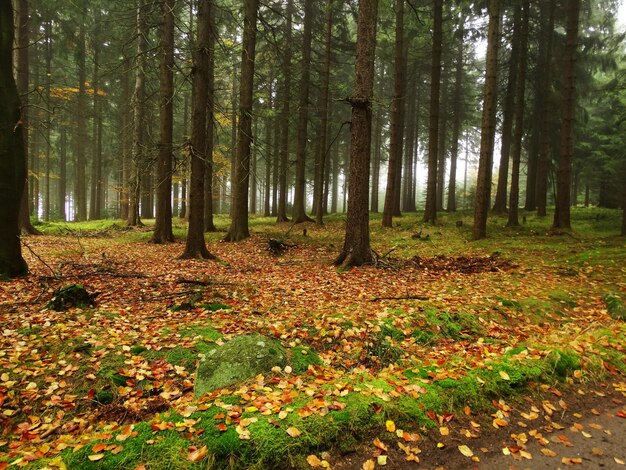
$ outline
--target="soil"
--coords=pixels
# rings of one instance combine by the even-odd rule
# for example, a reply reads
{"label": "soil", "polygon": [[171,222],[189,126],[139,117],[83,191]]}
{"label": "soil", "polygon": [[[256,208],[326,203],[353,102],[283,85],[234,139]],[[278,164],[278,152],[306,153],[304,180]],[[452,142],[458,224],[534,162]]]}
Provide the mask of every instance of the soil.
{"label": "soil", "polygon": [[[406,453],[399,449],[398,441],[404,442],[391,433],[385,431],[380,437],[389,449],[384,453],[372,443],[375,436],[369,440],[369,444],[350,454],[334,459],[330,462],[334,470],[354,470],[368,468],[366,463],[369,459],[375,464],[378,455],[387,455],[386,466],[374,466],[391,470],[416,468],[442,470],[469,469],[497,469],[520,470],[580,468],[585,469],[613,469],[626,468],[626,382],[582,388],[578,387],[561,393],[553,388],[534,398],[527,397],[515,404],[499,403],[492,416],[455,416],[449,423],[440,419],[445,436],[441,432],[438,426],[426,432],[421,432],[421,439],[416,443],[404,443],[419,448],[419,463],[406,461]],[[501,416],[506,425],[495,429],[493,424],[496,416]],[[474,454],[471,458],[460,452],[459,446],[466,446]],[[480,424],[480,428],[471,425],[471,421]]]}

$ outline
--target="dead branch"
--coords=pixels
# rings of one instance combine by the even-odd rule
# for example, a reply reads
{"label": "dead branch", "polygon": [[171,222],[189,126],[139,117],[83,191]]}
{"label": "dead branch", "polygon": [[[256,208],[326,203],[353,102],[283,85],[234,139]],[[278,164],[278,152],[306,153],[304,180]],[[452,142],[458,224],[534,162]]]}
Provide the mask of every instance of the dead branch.
{"label": "dead branch", "polygon": [[366,300],[369,302],[376,302],[384,300],[428,300],[431,298],[430,297],[418,295],[408,295],[404,296],[388,296],[376,297],[369,299]]}

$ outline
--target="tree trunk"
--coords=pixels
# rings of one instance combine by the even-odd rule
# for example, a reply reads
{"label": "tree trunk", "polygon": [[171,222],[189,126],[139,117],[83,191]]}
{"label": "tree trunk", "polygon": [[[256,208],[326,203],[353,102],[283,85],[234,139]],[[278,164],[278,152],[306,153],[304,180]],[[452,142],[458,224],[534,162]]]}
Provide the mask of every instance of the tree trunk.
{"label": "tree trunk", "polygon": [[349,202],[344,243],[342,251],[336,259],[335,264],[344,267],[358,266],[372,261],[372,252],[370,246],[368,200],[372,113],[372,102],[377,21],[378,15],[378,0],[360,0],[357,31],[355,78],[354,94],[350,100],[352,106],[349,190]]}
{"label": "tree trunk", "polygon": [[542,216],[547,216],[547,209],[548,175],[551,161],[552,145],[551,119],[552,113],[548,111],[553,107],[550,105],[551,99],[552,73],[553,33],[555,17],[555,2],[553,0],[548,3],[549,8],[547,25],[544,26],[541,43],[544,45],[545,49],[544,53],[541,57],[542,65],[540,64],[541,78],[538,82],[536,99],[540,101],[539,142],[539,150],[537,160],[536,202],[537,215]]}
{"label": "tree trunk", "polygon": [[129,201],[128,226],[134,226],[142,225],[140,218],[141,177],[144,163],[145,131],[145,95],[146,55],[148,47],[147,41],[146,6],[145,0],[138,0],[137,7],[137,47],[136,68],[135,87],[131,102],[133,110],[133,128],[132,157],[129,188]]}
{"label": "tree trunk", "polygon": [[256,25],[259,0],[246,0],[244,4],[244,18],[243,45],[241,60],[241,76],[239,102],[239,121],[237,137],[237,146],[235,179],[235,188],[234,209],[230,228],[224,240],[229,241],[239,241],[249,237],[248,218],[248,199],[250,164],[250,156],[252,140],[252,115],[256,36]]}
{"label": "tree trunk", "polygon": [[442,36],[442,16],[443,0],[434,0],[433,6],[434,12],[432,56],[431,71],[429,132],[428,151],[428,173],[424,222],[435,223],[437,218],[436,203],[437,165],[438,149],[439,109],[440,80],[441,74]]}
{"label": "tree trunk", "polygon": [[409,212],[416,212],[415,200],[413,197],[415,184],[414,173],[415,159],[417,139],[416,140],[417,98],[418,76],[415,61],[412,66],[411,81],[407,84],[408,88],[407,95],[407,114],[405,124],[407,145],[406,146],[404,161],[402,193],[402,210]]}
{"label": "tree trunk", "polygon": [[580,0],[569,0],[567,11],[566,38],[566,45],[564,57],[564,89],[562,109],[562,121],[560,139],[560,155],[557,173],[557,190],[555,211],[552,229],[556,231],[571,231],[570,217],[571,183],[571,170],[573,147],[573,132],[575,115],[576,68],[580,6]]}
{"label": "tree trunk", "polygon": [[74,218],[77,222],[87,220],[86,179],[85,169],[86,167],[86,161],[85,150],[87,146],[86,124],[87,116],[85,115],[86,103],[86,32],[87,10],[86,0],[81,0],[79,3],[80,13],[78,39],[78,44],[76,54],[76,58],[78,70],[78,91],[75,114],[76,120],[76,134],[74,152],[75,157],[74,176],[74,192],[76,212]]}
{"label": "tree trunk", "polygon": [[207,75],[208,89],[206,115],[205,169],[204,178],[204,232],[213,232],[217,231],[214,221],[214,161],[213,154],[215,142],[215,32],[215,21],[214,4],[210,0],[208,15],[209,27],[211,32],[208,39],[208,77]]}
{"label": "tree trunk", "polygon": [[450,171],[448,187],[447,208],[448,213],[457,211],[456,200],[456,179],[457,165],[459,150],[459,141],[461,137],[461,127],[462,115],[464,108],[462,93],[464,46],[465,33],[464,26],[465,17],[460,20],[459,28],[457,32],[458,38],[455,77],[454,106],[454,115],[452,129],[452,143],[450,155],[451,159],[450,166]]}
{"label": "tree trunk", "polygon": [[[371,164],[371,181],[371,202],[370,204],[372,213],[379,213],[379,196],[380,174],[380,169],[382,152],[383,132],[383,106],[377,106],[374,128],[374,139],[373,160]],[[378,91],[380,96],[384,96],[384,87],[386,75],[385,67],[382,65],[379,80],[380,85]]]}
{"label": "tree trunk", "polygon": [[292,35],[293,0],[287,0],[284,49],[283,62],[283,88],[281,94],[283,102],[283,106],[281,114],[281,123],[282,127],[281,134],[279,181],[278,203],[277,214],[277,223],[289,221],[286,211],[287,201],[287,179],[289,151],[290,94],[291,67],[292,53],[291,49]]}
{"label": "tree trunk", "polygon": [[[275,153],[275,148],[272,139],[273,135],[272,131],[275,125],[270,112],[265,117],[265,138],[266,142],[265,161],[264,198],[263,205],[263,217],[271,217],[272,182],[272,172],[275,161],[274,157]],[[268,109],[273,111],[274,101],[273,103],[274,81],[273,77],[269,80],[268,97]]]}
{"label": "tree trunk", "polygon": [[10,1],[0,2],[0,192],[3,196],[3,200],[0,206],[0,278],[14,277],[27,274],[28,269],[21,253],[19,218],[20,209],[26,177],[26,166],[23,130],[24,125],[21,119],[19,96],[16,84],[13,75],[12,56],[13,50],[13,33],[14,29],[12,5]]}
{"label": "tree trunk", "polygon": [[204,238],[204,187],[206,147],[207,115],[207,107],[209,88],[210,36],[214,33],[211,29],[211,18],[212,0],[199,0],[197,7],[197,20],[198,28],[195,46],[193,51],[191,131],[190,146],[191,169],[189,189],[189,223],[185,249],[180,258],[185,259],[211,259],[216,258],[208,251]]}
{"label": "tree trunk", "polygon": [[491,190],[491,182],[494,138],[495,134],[497,94],[497,60],[499,40],[500,6],[500,0],[489,0],[488,10],[489,14],[488,39],[486,65],[486,72],[481,130],[481,138],[479,164],[473,230],[473,238],[477,240],[486,237],[486,229]]}
{"label": "tree trunk", "polygon": [[529,0],[522,0],[522,15],[520,37],[520,52],[516,83],[514,121],[514,135],[512,145],[512,160],[511,183],[508,218],[507,226],[514,227],[519,225],[518,213],[519,201],[519,188],[520,162],[522,143],[522,138],[524,130],[525,92],[526,79],[527,57],[529,13]]}
{"label": "tree trunk", "polygon": [[306,152],[309,98],[310,73],[311,50],[313,15],[313,0],[305,0],[304,5],[304,23],[302,53],[302,69],[299,88],[299,98],[298,121],[296,145],[296,171],[294,200],[292,216],[294,223],[308,222],[313,220],[306,213],[306,180],[305,176],[306,166]]}
{"label": "tree trunk", "polygon": [[62,126],[60,133],[59,179],[57,191],[58,216],[61,221],[66,221],[66,212],[65,208],[66,200],[67,176],[67,130],[65,126]]}
{"label": "tree trunk", "polygon": [[330,70],[332,50],[331,48],[332,44],[333,9],[333,0],[327,0],[327,11],[324,40],[325,45],[324,60],[324,68],[322,74],[321,104],[319,113],[320,121],[319,151],[316,169],[315,200],[315,208],[316,222],[319,226],[323,224],[324,206],[324,195],[327,153],[328,107],[330,83]]}
{"label": "tree trunk", "polygon": [[159,95],[160,99],[159,122],[159,131],[160,137],[157,167],[157,176],[156,195],[157,199],[155,227],[151,241],[160,244],[174,241],[172,225],[172,204],[171,200],[172,184],[173,120],[174,78],[174,16],[175,0],[162,0],[162,6],[163,24],[160,53],[160,84]]}
{"label": "tree trunk", "polygon": [[518,71],[520,48],[519,43],[520,39],[521,17],[521,11],[519,5],[516,5],[513,20],[513,29],[511,53],[509,58],[507,86],[504,99],[503,114],[501,137],[501,147],[498,180],[493,209],[493,212],[497,214],[504,214],[507,209],[507,199],[508,179],[514,110],[515,102],[516,83]]}
{"label": "tree trunk", "polygon": [[445,178],[447,154],[447,138],[448,116],[448,98],[449,76],[448,64],[443,67],[442,89],[439,115],[438,138],[438,152],[437,175],[436,206],[437,211],[444,211],[443,203],[445,190]]}
{"label": "tree trunk", "polygon": [[407,66],[404,51],[405,47],[404,28],[404,0],[396,0],[396,22],[395,33],[394,86],[391,113],[391,131],[386,191],[382,222],[382,227],[392,227],[392,220],[396,197],[400,190],[398,183],[398,171],[402,161],[404,122],[406,94],[406,72]]}
{"label": "tree trunk", "polygon": [[100,100],[98,94],[99,82],[100,50],[100,35],[101,17],[100,10],[96,8],[94,12],[94,28],[92,41],[93,55],[93,71],[92,82],[93,98],[92,139],[91,184],[90,191],[89,220],[97,220],[101,218],[101,209],[99,201],[99,195],[101,191],[101,166],[102,152],[101,143],[98,136],[102,120],[102,112],[100,108]]}
{"label": "tree trunk", "polygon": [[[46,161],[45,170],[46,174],[45,179],[45,200],[43,208],[43,218],[46,222],[50,220],[52,207],[51,200],[51,150],[52,152],[51,136],[52,118],[51,113],[47,113],[45,129],[46,134]],[[52,70],[51,66],[52,60],[52,20],[48,18],[44,24],[45,38],[45,52],[46,78],[44,87],[46,100],[49,104],[51,101],[51,90]]]}

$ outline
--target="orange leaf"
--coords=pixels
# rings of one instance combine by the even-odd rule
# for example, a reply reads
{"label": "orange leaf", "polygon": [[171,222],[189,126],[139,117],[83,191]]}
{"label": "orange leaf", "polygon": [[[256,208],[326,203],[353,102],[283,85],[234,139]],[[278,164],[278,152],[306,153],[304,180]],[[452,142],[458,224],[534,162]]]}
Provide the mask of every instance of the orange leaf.
{"label": "orange leaf", "polygon": [[306,459],[309,464],[311,467],[316,468],[321,467],[322,463],[320,459],[315,455],[309,455]]}
{"label": "orange leaf", "polygon": [[105,449],[106,448],[106,444],[100,443],[93,446],[92,450],[94,453],[98,453]]}
{"label": "orange leaf", "polygon": [[374,470],[375,466],[375,462],[374,461],[370,459],[363,463],[362,470]]}
{"label": "orange leaf", "polygon": [[301,431],[294,427],[289,427],[291,428],[286,429],[286,431],[290,436],[294,438],[299,436],[301,435]]}
{"label": "orange leaf", "polygon": [[378,448],[386,452],[388,449],[388,448],[377,436],[372,443]]}
{"label": "orange leaf", "polygon": [[206,457],[208,453],[208,449],[207,446],[204,446],[198,449],[193,447],[189,449],[193,449],[189,454],[187,458],[189,461],[193,462],[197,462],[201,460]]}

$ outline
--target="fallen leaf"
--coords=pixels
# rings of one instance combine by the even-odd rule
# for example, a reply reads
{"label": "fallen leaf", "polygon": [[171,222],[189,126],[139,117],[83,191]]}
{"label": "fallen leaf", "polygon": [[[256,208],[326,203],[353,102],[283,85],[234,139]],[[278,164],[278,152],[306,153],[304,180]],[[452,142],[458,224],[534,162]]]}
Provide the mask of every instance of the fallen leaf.
{"label": "fallen leaf", "polygon": [[504,380],[510,381],[510,377],[507,372],[500,370],[499,373],[500,377]]}
{"label": "fallen leaf", "polygon": [[295,438],[301,435],[301,431],[298,429],[294,427],[290,427],[286,429],[287,435],[288,433],[291,437]]}
{"label": "fallen leaf", "polygon": [[467,457],[471,457],[475,455],[474,454],[472,450],[466,445],[462,445],[458,446],[458,449],[463,455]]}
{"label": "fallen leaf", "polygon": [[375,468],[375,464],[374,460],[370,459],[365,462],[364,462],[362,466],[362,470],[374,470]]}
{"label": "fallen leaf", "polygon": [[306,459],[310,466],[314,468],[318,468],[321,467],[322,463],[322,461],[315,455],[308,455]]}
{"label": "fallen leaf", "polygon": [[396,427],[394,422],[390,420],[387,420],[385,424],[387,431],[392,433],[396,432]]}
{"label": "fallen leaf", "polygon": [[98,461],[102,459],[105,455],[106,454],[99,453],[101,454],[97,454],[89,455],[88,458],[91,461]]}
{"label": "fallen leaf", "polygon": [[621,465],[625,465],[625,464],[624,460],[620,459],[616,457],[614,457],[614,461],[618,464]]}
{"label": "fallen leaf", "polygon": [[201,460],[206,457],[208,453],[208,449],[207,446],[202,446],[204,447],[198,448],[200,449],[193,447],[189,449],[192,449],[187,458],[188,461],[193,462],[197,462]]}
{"label": "fallen leaf", "polygon": [[383,466],[387,465],[387,460],[388,456],[386,455],[381,455],[377,457],[377,464],[381,466]]}
{"label": "fallen leaf", "polygon": [[439,430],[441,435],[444,436],[448,436],[449,434],[449,428],[447,427],[440,427]]}
{"label": "fallen leaf", "polygon": [[373,442],[374,446],[386,452],[387,450],[388,452],[388,447],[377,437],[376,437]]}
{"label": "fallen leaf", "polygon": [[558,454],[557,453],[547,448],[543,448],[539,450],[542,454],[548,457],[554,457]]}

